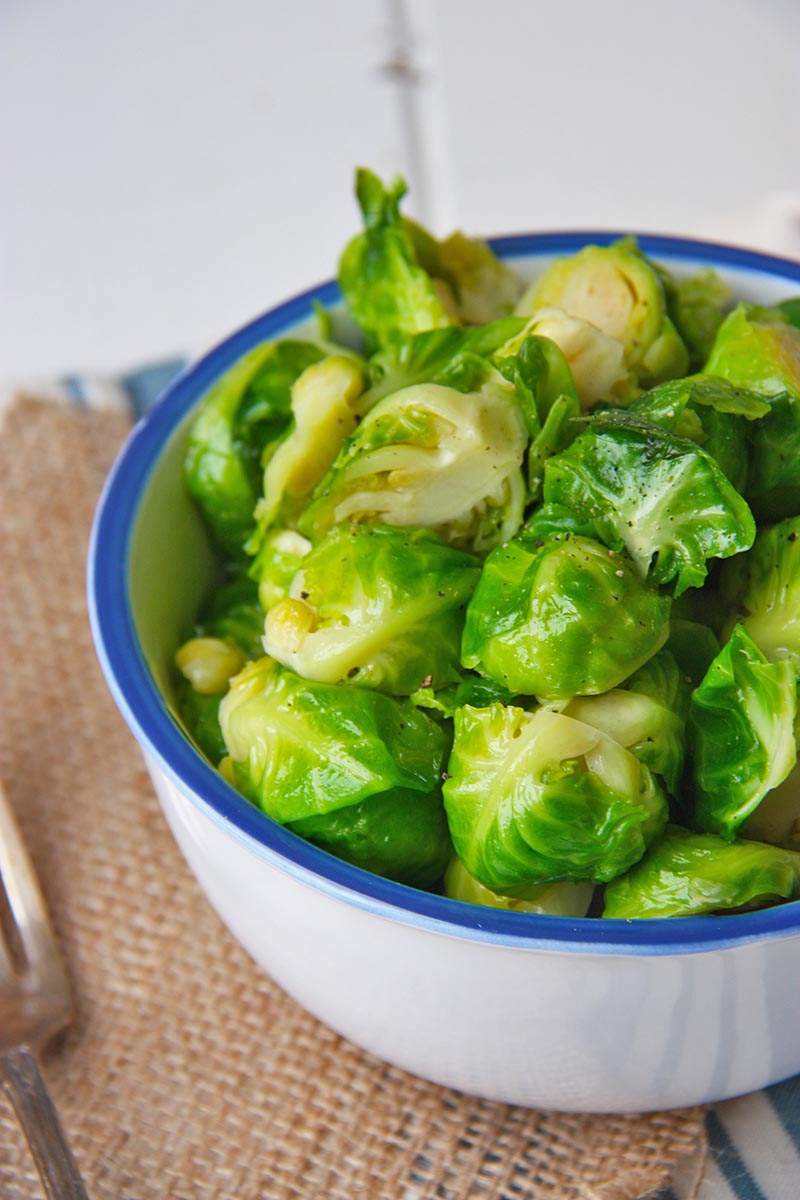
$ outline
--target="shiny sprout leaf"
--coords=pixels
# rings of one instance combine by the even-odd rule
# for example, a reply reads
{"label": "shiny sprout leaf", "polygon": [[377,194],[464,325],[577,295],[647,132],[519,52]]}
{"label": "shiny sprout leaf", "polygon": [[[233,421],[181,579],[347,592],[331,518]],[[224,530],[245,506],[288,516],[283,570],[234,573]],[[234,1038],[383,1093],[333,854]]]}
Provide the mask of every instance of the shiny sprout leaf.
{"label": "shiny sprout leaf", "polygon": [[463,708],[455,713],[455,739],[443,792],[454,849],[469,872],[488,888],[505,894],[508,888],[566,880],[602,882],[612,879],[639,859],[666,821],[666,800],[649,769],[605,733],[545,707],[529,714],[524,709],[497,704],[485,709]]}
{"label": "shiny sprout leaf", "polygon": [[800,896],[800,854],[754,841],[726,842],[712,834],[693,833],[675,826],[669,826],[662,837],[639,863],[606,887],[604,917],[624,920],[695,915],[745,907],[760,907]]}
{"label": "shiny sprout leaf", "polygon": [[450,547],[430,530],[348,525],[335,527],[303,560],[285,599],[272,608],[267,618],[264,641],[266,652],[306,678],[331,683],[345,681],[399,695],[412,693],[425,683],[437,689],[460,680],[459,651],[465,608],[481,569],[475,557]]}
{"label": "shiny sprout leaf", "polygon": [[439,791],[424,793],[400,787],[394,788],[336,811],[291,822],[289,828],[333,855],[371,872],[419,888],[430,888],[440,880],[452,852],[452,843]]}
{"label": "shiny sprout leaf", "polygon": [[692,781],[695,797],[695,822],[702,830],[721,833],[730,840],[766,794],[785,779],[796,760],[794,725],[796,713],[796,679],[793,665],[785,660],[770,663],[743,627],[738,624],[692,695],[688,727],[688,741],[692,764]]}
{"label": "shiny sprout leaf", "polygon": [[544,502],[571,510],[593,524],[597,535],[610,548],[626,548],[641,574],[660,584],[674,581],[675,595],[702,584],[707,574],[706,559],[729,556],[749,548],[755,538],[755,523],[750,510],[713,459],[691,441],[674,436],[647,421],[623,412],[598,414],[589,427],[566,451],[548,460],[545,471]]}
{"label": "shiny sprout leaf", "polygon": [[438,791],[448,747],[447,732],[411,704],[360,688],[344,688],[305,681],[267,657],[248,665],[234,680],[220,707],[220,722],[238,788],[281,825],[345,808],[397,787],[426,794]]}
{"label": "shiny sprout leaf", "polygon": [[619,685],[662,646],[669,633],[670,598],[641,582],[627,554],[611,551],[596,541],[578,536],[564,536],[537,547],[517,538],[495,549],[485,562],[476,590],[469,604],[462,643],[462,665],[480,670],[513,692],[551,699],[603,692]]}
{"label": "shiny sprout leaf", "polygon": [[770,404],[761,394],[735,385],[724,378],[700,374],[662,384],[638,397],[627,410],[671,431],[678,430],[681,419],[687,407],[698,409],[709,408],[719,413],[741,416],[750,421],[758,420],[770,411]]}

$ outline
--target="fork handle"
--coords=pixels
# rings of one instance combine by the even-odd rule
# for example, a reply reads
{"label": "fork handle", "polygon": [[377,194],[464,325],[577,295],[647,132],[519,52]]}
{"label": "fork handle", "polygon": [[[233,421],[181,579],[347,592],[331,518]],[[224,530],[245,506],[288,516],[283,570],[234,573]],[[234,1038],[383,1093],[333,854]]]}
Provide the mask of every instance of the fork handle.
{"label": "fork handle", "polygon": [[89,1200],[56,1111],[48,1093],[36,1057],[27,1046],[22,1046],[8,1051],[0,1057],[0,1073],[3,1085],[13,1105],[40,1175],[47,1200]]}

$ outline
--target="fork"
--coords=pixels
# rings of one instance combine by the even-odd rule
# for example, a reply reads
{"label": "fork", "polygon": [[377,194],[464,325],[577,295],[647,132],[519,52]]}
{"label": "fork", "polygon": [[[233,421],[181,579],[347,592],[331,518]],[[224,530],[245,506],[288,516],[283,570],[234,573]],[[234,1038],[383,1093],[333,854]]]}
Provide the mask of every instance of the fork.
{"label": "fork", "polygon": [[81,1178],[42,1076],[36,1052],[70,1021],[72,1010],[70,987],[52,930],[40,885],[10,804],[0,782],[0,1077],[14,1108],[36,1164],[48,1200],[88,1200]]}

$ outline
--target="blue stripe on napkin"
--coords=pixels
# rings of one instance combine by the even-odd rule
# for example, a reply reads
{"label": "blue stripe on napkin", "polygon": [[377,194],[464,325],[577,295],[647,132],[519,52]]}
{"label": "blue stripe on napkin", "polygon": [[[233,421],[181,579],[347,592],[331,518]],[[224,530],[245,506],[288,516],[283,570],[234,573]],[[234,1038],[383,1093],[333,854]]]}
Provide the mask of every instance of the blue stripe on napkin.
{"label": "blue stripe on napkin", "polygon": [[142,416],[155,402],[184,367],[185,359],[173,359],[145,367],[122,376],[120,381],[128,396],[132,415],[136,419]]}
{"label": "blue stripe on napkin", "polygon": [[[768,1089],[766,1093],[774,1107],[784,1129],[792,1141],[800,1157],[800,1077],[796,1077],[777,1084]],[[800,1160],[798,1166],[798,1194],[800,1194]]]}
{"label": "blue stripe on napkin", "polygon": [[70,375],[63,378],[61,382],[71,407],[82,408],[87,407],[84,389],[81,379],[78,376]]}
{"label": "blue stripe on napkin", "polygon": [[738,1200],[769,1200],[755,1182],[739,1152],[715,1112],[711,1110],[707,1115],[706,1126],[709,1142],[709,1149],[719,1169],[726,1179]]}

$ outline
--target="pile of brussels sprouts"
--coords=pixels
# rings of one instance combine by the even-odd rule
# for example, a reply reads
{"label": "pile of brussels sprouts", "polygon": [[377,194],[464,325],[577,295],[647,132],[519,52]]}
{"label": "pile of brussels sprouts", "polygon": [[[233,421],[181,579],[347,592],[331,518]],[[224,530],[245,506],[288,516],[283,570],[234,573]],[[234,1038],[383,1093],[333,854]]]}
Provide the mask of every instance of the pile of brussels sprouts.
{"label": "pile of brussels sprouts", "polygon": [[629,238],[556,261],[527,289],[485,244],[457,233],[441,241],[399,213],[404,187],[359,170],[356,187],[365,227],[345,248],[338,275],[347,310],[363,336],[358,350],[335,342],[323,311],[316,340],[282,339],[249,351],[205,396],[193,425],[185,465],[185,480],[220,553],[221,582],[177,656],[180,716],[195,742],[233,785],[270,817],[333,854],[388,878],[478,904],[562,916],[653,917],[748,909],[800,896],[800,768],[796,764],[796,668],[800,658],[800,326],[797,300],[768,309],[737,302],[711,270],[674,280]]}

